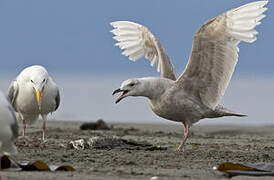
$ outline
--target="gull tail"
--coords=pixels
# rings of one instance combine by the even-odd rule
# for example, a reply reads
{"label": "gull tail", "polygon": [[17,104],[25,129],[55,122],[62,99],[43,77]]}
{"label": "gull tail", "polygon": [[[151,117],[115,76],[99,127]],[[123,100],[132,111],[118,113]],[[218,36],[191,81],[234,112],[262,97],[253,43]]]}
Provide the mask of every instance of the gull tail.
{"label": "gull tail", "polygon": [[234,111],[231,111],[228,109],[220,105],[219,105],[214,109],[216,110],[214,110],[216,114],[218,117],[229,116],[245,117],[248,115],[232,112]]}

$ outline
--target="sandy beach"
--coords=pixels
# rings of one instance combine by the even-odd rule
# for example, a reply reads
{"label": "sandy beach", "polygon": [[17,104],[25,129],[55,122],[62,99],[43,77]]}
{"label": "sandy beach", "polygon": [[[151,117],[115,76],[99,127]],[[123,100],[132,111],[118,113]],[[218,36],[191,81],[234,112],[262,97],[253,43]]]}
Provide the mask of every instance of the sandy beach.
{"label": "sandy beach", "polygon": [[[47,134],[47,142],[41,143],[35,139],[41,138],[41,121],[27,128],[27,136],[31,139],[23,144],[20,139],[17,142],[19,153],[13,157],[19,161],[34,160],[41,160],[49,164],[60,165],[72,165],[77,170],[74,172],[0,172],[1,178],[20,180],[38,179],[42,180],[63,179],[126,179],[149,179],[155,176],[162,180],[169,179],[229,179],[221,173],[213,170],[213,167],[227,161],[234,162],[248,163],[261,162],[274,162],[274,146],[273,142],[274,132],[274,126],[260,127],[218,126],[193,126],[191,129],[192,133],[187,143],[186,152],[174,152],[175,147],[180,141],[183,135],[183,127],[179,125],[135,124],[110,124],[114,127],[110,130],[80,130],[81,122],[48,121]],[[92,137],[115,137],[120,143],[98,147],[82,149],[75,149],[69,146],[69,142],[75,140],[92,138]],[[238,176],[231,179],[256,179],[259,177],[250,177]],[[261,177],[261,179],[272,179],[272,177]]]}

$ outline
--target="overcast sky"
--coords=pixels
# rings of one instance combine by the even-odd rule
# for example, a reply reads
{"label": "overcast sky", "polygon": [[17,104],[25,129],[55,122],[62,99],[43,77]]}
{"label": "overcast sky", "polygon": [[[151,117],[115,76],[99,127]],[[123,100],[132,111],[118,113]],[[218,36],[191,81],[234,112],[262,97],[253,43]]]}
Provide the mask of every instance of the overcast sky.
{"label": "overcast sky", "polygon": [[[13,0],[0,0],[0,62],[1,60],[0,72],[5,70],[11,72],[17,72],[23,68],[32,64],[42,64],[51,72],[65,72],[76,73],[80,72],[93,73],[97,75],[108,73],[120,74],[124,72],[132,72],[153,75],[157,74],[155,70],[150,67],[148,62],[144,60],[133,63],[127,60],[127,57],[120,55],[121,50],[113,46],[114,41],[110,32],[111,28],[108,22],[119,20],[128,20],[137,22],[147,26],[159,40],[166,49],[176,68],[177,74],[181,73],[187,61],[190,51],[192,45],[193,35],[205,21],[216,16],[225,11],[252,1],[248,0],[212,0],[208,1],[202,0],[193,0],[189,1],[177,0],[140,0],[136,1],[116,0],[114,1],[106,0]],[[241,43],[239,63],[236,70],[238,72],[245,72],[250,71],[253,73],[267,74],[271,73],[274,66],[274,60],[271,55],[274,49],[273,45],[274,39],[273,33],[274,27],[274,16],[273,3],[269,2],[268,6],[267,16],[262,23],[257,29],[259,32],[258,39],[254,44]]]}

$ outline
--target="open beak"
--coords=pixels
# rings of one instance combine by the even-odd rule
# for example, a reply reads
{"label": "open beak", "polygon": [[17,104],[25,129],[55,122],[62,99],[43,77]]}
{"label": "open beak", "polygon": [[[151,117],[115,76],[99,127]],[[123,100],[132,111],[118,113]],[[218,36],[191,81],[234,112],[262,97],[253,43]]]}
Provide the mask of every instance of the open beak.
{"label": "open beak", "polygon": [[40,111],[41,109],[42,95],[42,92],[38,90],[36,90],[36,96],[39,109]]}
{"label": "open beak", "polygon": [[127,90],[121,90],[120,88],[116,90],[111,94],[113,95],[117,93],[123,92],[119,98],[115,101],[116,104],[120,102],[126,95],[129,91]]}

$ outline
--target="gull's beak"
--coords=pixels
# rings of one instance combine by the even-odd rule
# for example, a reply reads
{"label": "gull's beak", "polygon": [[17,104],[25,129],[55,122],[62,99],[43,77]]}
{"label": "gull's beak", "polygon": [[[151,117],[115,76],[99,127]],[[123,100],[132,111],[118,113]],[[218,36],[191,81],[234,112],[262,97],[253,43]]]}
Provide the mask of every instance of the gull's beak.
{"label": "gull's beak", "polygon": [[111,94],[113,95],[120,92],[123,92],[121,96],[115,101],[116,104],[120,102],[126,95],[129,91],[127,90],[121,90],[120,88],[116,90]]}
{"label": "gull's beak", "polygon": [[123,91],[119,88],[120,89],[116,89],[112,94],[113,95],[117,93],[121,92]]}
{"label": "gull's beak", "polygon": [[40,111],[41,109],[42,95],[42,91],[36,90],[36,96],[39,109]]}

